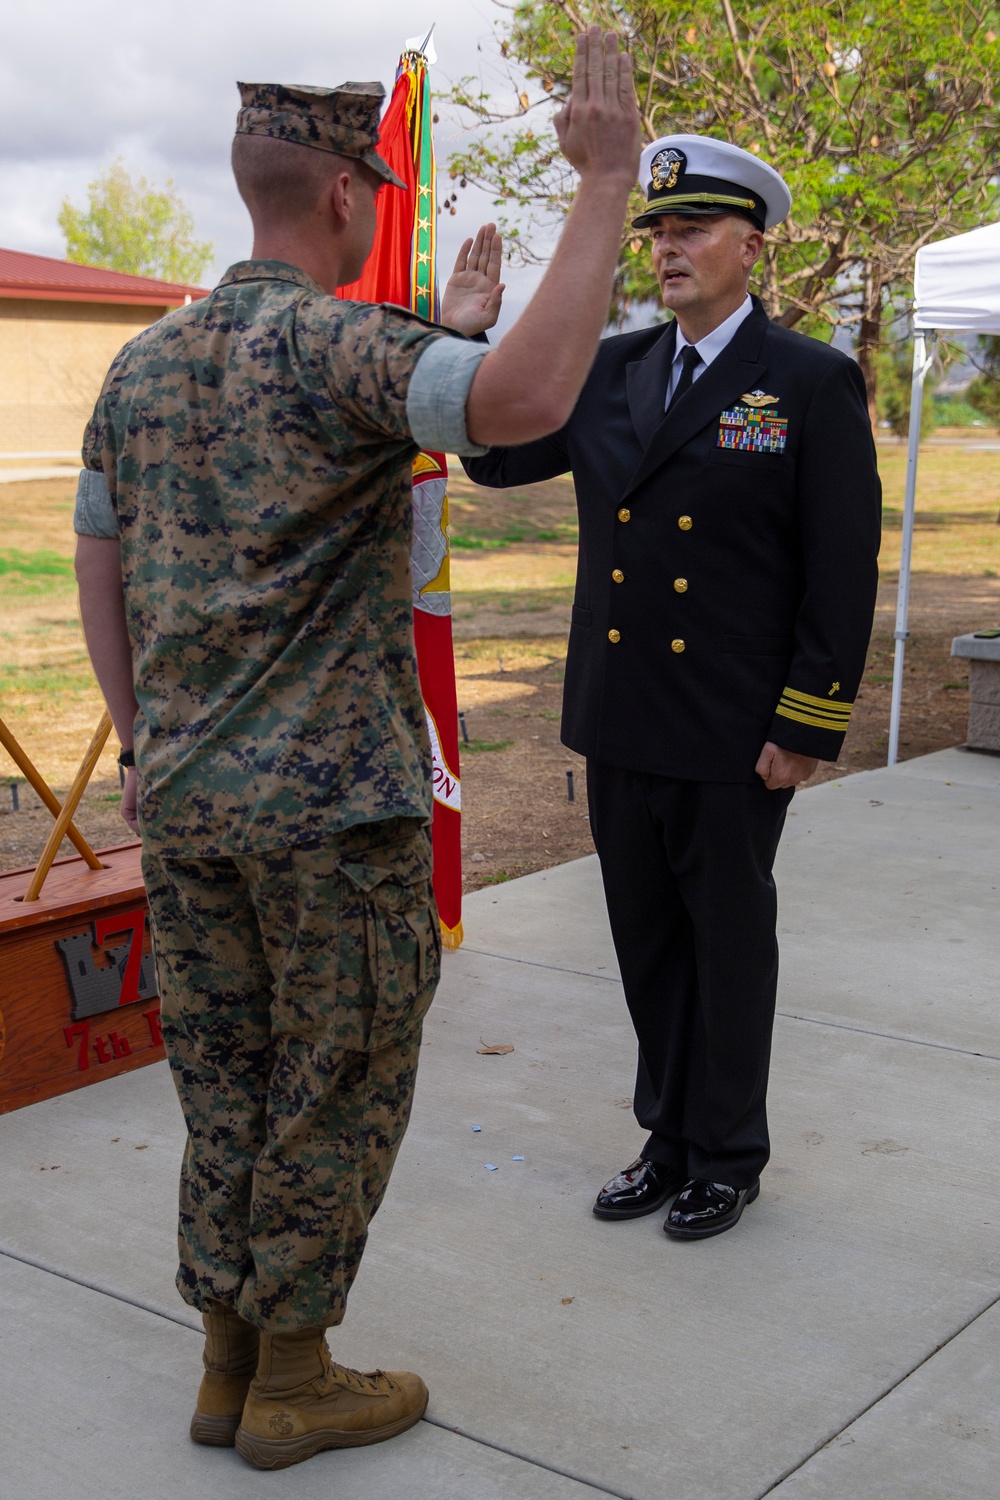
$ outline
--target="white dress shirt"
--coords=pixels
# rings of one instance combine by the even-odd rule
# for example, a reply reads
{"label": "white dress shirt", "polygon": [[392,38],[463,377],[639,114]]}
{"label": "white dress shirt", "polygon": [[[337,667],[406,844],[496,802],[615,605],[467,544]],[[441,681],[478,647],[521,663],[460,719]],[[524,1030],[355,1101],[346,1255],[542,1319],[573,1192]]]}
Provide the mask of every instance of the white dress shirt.
{"label": "white dress shirt", "polygon": [[[739,327],[753,309],[752,298],[748,295],[740,307],[715,329],[694,345],[702,361],[695,366],[692,377],[693,382],[697,380],[708,366],[728,345]],[[675,354],[665,395],[664,410],[669,403],[682,369],[681,352],[689,343],[677,325]]]}

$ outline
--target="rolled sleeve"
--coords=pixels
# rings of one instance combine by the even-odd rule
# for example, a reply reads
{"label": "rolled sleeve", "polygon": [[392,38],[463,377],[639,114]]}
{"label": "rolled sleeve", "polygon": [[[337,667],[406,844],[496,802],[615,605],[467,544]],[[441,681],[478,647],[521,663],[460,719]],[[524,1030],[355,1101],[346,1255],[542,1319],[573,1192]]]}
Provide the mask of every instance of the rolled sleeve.
{"label": "rolled sleeve", "polygon": [[120,537],[118,519],[103,473],[83,468],[79,478],[74,513],[74,530],[76,534],[116,540]]}
{"label": "rolled sleeve", "polygon": [[481,360],[489,351],[488,346],[458,338],[442,337],[430,343],[416,365],[409,385],[406,403],[407,418],[413,438],[425,451],[449,452],[464,456],[479,456],[489,452],[488,447],[476,445],[469,438],[466,426],[465,408],[472,382]]}

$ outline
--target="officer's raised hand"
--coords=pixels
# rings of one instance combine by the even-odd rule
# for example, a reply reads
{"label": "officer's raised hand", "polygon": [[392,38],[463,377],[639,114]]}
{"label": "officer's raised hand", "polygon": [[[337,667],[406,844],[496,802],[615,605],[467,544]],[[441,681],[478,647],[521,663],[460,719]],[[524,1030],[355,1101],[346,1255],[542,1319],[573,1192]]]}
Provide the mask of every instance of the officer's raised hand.
{"label": "officer's raised hand", "polygon": [[557,431],[567,421],[577,401],[605,325],[621,243],[621,227],[639,162],[641,133],[630,58],[619,52],[617,37],[594,28],[577,38],[571,98],[556,117],[556,129],[566,158],[580,175],[579,187],[548,268],[530,303],[497,349],[485,354],[472,380],[465,411],[467,433],[472,442],[481,446],[523,444]]}
{"label": "officer's raised hand", "polygon": [[505,286],[500,280],[502,237],[492,223],[480,227],[474,239],[467,239],[460,249],[453,272],[444,290],[441,307],[441,323],[469,336],[480,334],[494,326],[499,316]]}

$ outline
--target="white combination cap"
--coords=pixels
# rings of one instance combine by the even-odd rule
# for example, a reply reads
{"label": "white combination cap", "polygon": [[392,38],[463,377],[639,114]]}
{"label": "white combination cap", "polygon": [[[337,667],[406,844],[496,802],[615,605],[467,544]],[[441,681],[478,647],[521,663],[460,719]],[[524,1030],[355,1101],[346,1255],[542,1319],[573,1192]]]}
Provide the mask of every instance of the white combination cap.
{"label": "white combination cap", "polygon": [[634,227],[642,227],[661,214],[717,215],[734,212],[750,218],[762,230],[778,225],[788,214],[793,200],[779,172],[755,155],[729,143],[705,136],[678,134],[658,139],[646,147],[641,156],[639,181],[647,196],[647,207],[632,222]]}

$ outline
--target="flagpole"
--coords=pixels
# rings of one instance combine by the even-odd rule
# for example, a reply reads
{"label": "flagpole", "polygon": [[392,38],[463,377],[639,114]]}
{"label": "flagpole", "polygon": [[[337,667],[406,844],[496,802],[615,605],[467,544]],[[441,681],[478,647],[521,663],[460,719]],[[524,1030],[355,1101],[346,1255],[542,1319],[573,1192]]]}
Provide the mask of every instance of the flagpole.
{"label": "flagpole", "polygon": [[[457,695],[452,633],[448,531],[447,462],[444,454],[419,453],[413,465],[413,540],[412,553],[414,645],[431,751],[433,882],[440,916],[442,946],[456,949],[462,942],[461,794]],[[344,298],[408,307],[429,320],[436,318],[436,203],[431,96],[427,78],[428,66],[435,62],[433,25],[423,38],[413,37],[404,42],[393,93],[380,125],[379,152],[410,190],[378,195],[375,244],[359,281],[337,291]]]}

